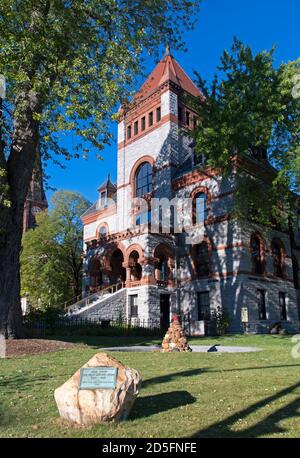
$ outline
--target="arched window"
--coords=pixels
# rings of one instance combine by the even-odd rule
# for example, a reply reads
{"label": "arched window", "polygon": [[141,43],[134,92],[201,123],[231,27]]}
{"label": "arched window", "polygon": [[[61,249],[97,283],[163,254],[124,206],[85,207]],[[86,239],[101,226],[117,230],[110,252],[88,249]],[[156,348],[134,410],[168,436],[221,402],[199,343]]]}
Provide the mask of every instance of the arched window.
{"label": "arched window", "polygon": [[152,165],[148,162],[143,162],[138,168],[135,177],[135,193],[136,197],[142,197],[151,192],[152,192],[152,180],[153,176],[152,171]]}
{"label": "arched window", "polygon": [[257,235],[253,235],[251,238],[251,255],[252,267],[253,273],[260,275],[263,274],[264,270],[263,258],[262,253],[263,249],[261,240],[260,239]]}
{"label": "arched window", "polygon": [[196,252],[196,258],[195,260],[197,275],[199,278],[208,277],[210,273],[209,251],[208,244],[208,243],[204,241],[200,244],[197,245]]}
{"label": "arched window", "polygon": [[100,237],[105,237],[107,234],[107,229],[105,225],[102,225],[100,228],[99,235],[100,233]]}
{"label": "arched window", "polygon": [[271,246],[272,250],[274,270],[274,275],[278,277],[283,277],[284,275],[284,249],[282,244],[278,241],[273,241]]}
{"label": "arched window", "polygon": [[193,201],[193,208],[194,224],[198,224],[203,223],[206,221],[207,211],[207,197],[205,193],[201,192],[197,194],[196,194]]}

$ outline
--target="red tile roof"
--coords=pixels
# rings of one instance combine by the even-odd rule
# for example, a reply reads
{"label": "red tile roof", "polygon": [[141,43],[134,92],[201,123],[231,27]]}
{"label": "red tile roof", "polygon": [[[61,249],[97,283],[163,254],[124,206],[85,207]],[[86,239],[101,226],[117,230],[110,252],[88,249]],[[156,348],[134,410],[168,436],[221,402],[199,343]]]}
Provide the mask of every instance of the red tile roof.
{"label": "red tile roof", "polygon": [[145,82],[142,86],[139,92],[135,95],[135,100],[140,99],[144,99],[150,95],[154,92],[165,82],[170,81],[174,83],[188,93],[196,97],[204,98],[200,91],[189,77],[176,61],[172,55],[166,54],[162,59],[157,65]]}

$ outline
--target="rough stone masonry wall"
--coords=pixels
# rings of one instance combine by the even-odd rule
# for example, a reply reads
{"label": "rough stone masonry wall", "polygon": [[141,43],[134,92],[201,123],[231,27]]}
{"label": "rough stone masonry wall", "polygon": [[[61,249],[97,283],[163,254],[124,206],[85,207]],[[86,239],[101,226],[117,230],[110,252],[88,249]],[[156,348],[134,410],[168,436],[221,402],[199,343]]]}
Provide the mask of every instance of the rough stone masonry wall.
{"label": "rough stone masonry wall", "polygon": [[79,318],[88,319],[97,319],[102,320],[117,319],[121,316],[126,318],[126,289],[123,289],[111,296],[107,297],[107,299],[103,299],[100,303],[83,312],[78,315]]}

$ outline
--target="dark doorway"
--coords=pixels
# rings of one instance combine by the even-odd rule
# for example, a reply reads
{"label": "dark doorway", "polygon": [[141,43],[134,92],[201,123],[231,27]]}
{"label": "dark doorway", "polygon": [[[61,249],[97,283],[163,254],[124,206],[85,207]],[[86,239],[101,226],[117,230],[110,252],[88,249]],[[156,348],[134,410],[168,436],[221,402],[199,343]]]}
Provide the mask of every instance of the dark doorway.
{"label": "dark doorway", "polygon": [[170,324],[170,295],[168,294],[161,294],[160,297],[160,325],[161,329],[164,333],[168,328]]}

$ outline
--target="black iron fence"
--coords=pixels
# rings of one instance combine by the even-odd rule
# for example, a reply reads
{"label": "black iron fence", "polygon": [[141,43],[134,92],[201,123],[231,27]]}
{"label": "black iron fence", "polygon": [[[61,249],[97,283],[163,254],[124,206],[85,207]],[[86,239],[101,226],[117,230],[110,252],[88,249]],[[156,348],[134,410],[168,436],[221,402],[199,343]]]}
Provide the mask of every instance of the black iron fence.
{"label": "black iron fence", "polygon": [[24,326],[29,337],[39,337],[55,335],[132,335],[161,336],[163,332],[160,327],[160,323],[155,320],[129,319],[118,317],[107,318],[91,317],[87,318],[64,318],[52,320],[42,319],[24,319]]}

